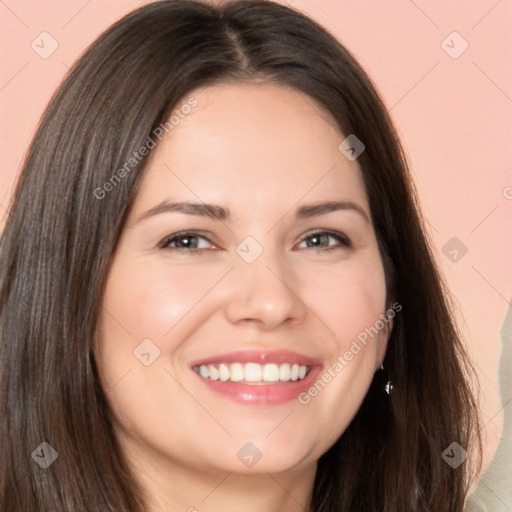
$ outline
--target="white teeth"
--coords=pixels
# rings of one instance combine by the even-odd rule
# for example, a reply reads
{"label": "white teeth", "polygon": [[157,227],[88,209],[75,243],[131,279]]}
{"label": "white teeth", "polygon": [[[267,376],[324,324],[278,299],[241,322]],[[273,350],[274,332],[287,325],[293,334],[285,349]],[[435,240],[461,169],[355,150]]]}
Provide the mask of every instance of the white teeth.
{"label": "white teeth", "polygon": [[260,364],[254,363],[246,363],[244,367],[244,380],[248,382],[261,382],[262,378],[262,368]]}
{"label": "white teeth", "polygon": [[230,367],[230,380],[234,382],[238,382],[244,380],[244,368],[242,364],[240,363],[232,363]]}
{"label": "white teeth", "polygon": [[281,364],[280,366],[279,373],[279,377],[280,381],[284,381],[285,382],[290,380],[290,375],[291,371],[290,366],[289,364]]}
{"label": "white teeth", "polygon": [[213,365],[209,365],[208,369],[209,371],[209,378],[212,380],[218,380],[219,378],[219,373],[218,369],[214,366]]}
{"label": "white teeth", "polygon": [[268,382],[275,382],[279,380],[279,366],[276,364],[267,364],[264,366],[263,373],[263,381]]}
{"label": "white teeth", "polygon": [[218,365],[202,365],[195,369],[202,378],[214,380],[238,382],[244,381],[250,383],[259,383],[263,382],[267,383],[295,381],[305,379],[311,367],[303,365],[284,363],[282,364],[270,363],[263,365],[256,363],[237,363],[227,364],[223,363]]}
{"label": "white teeth", "polygon": [[224,364],[221,364],[219,367],[219,377],[222,382],[223,380],[223,382],[228,380],[230,376],[230,371],[228,367]]}

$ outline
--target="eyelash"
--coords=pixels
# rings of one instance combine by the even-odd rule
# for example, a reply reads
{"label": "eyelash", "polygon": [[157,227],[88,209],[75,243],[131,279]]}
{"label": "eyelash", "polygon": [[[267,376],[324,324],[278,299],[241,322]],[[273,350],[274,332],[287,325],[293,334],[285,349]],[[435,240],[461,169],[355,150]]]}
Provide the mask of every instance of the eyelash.
{"label": "eyelash", "polygon": [[[162,240],[159,245],[160,248],[174,251],[197,252],[202,252],[210,249],[202,249],[182,247],[169,247],[170,244],[182,238],[188,238],[195,237],[202,238],[211,242],[205,235],[194,231],[185,231],[176,233]],[[299,243],[302,243],[308,239],[315,236],[326,235],[335,239],[341,244],[319,249],[330,250],[342,248],[349,248],[353,246],[349,238],[343,234],[336,231],[324,230],[318,230],[316,231],[308,232]],[[309,247],[308,249],[317,249],[314,247]]]}

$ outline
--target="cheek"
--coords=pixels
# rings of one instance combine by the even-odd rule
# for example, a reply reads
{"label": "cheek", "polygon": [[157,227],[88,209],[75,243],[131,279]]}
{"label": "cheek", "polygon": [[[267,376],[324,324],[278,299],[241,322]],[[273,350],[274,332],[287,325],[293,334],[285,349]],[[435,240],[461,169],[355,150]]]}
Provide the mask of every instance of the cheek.
{"label": "cheek", "polygon": [[[347,261],[335,271],[315,271],[316,287],[310,286],[310,293],[306,294],[311,309],[320,316],[324,324],[332,331],[332,335],[325,348],[329,361],[317,379],[309,389],[299,397],[299,401],[311,415],[316,418],[320,426],[330,425],[323,432],[325,443],[333,442],[345,429],[357,411],[371,383],[376,367],[377,357],[381,348],[380,343],[386,332],[382,327],[381,315],[385,312],[386,290],[385,278],[382,263],[377,253],[373,252],[360,258]],[[304,276],[313,279],[313,273]]]}
{"label": "cheek", "polygon": [[[104,389],[108,390],[119,382],[128,371],[139,371],[141,364],[136,358],[139,347],[150,348],[151,356],[159,354],[151,368],[163,366],[171,357],[179,359],[183,357],[179,349],[182,344],[198,325],[205,321],[205,305],[209,301],[203,300],[227,270],[216,265],[205,266],[200,269],[196,266],[180,264],[171,264],[163,259],[157,262],[142,259],[123,257],[122,253],[113,262],[106,285],[100,317],[99,332],[102,341],[97,348],[97,359]],[[148,340],[152,340],[149,345],[141,345]]]}
{"label": "cheek", "polygon": [[[380,257],[376,251],[369,251],[361,257],[347,260],[337,268],[316,269],[304,272],[304,283],[308,283],[304,293],[309,307],[318,316],[331,332],[331,336],[324,340],[324,349],[328,362],[314,384],[298,402],[304,405],[323,423],[332,421],[331,433],[335,436],[344,430],[350,419],[356,412],[367,391],[373,377],[380,352],[385,346],[380,343],[385,339],[386,331],[381,316],[385,312],[386,296],[386,288],[384,272]],[[333,422],[332,411],[343,403],[343,414],[338,414]]]}
{"label": "cheek", "polygon": [[222,271],[213,265],[208,268],[199,269],[190,265],[177,265],[162,261],[156,263],[148,261],[135,262],[120,262],[113,267],[108,281],[104,298],[104,307],[122,327],[131,333],[133,338],[142,336],[161,339],[196,306],[222,275]]}
{"label": "cheek", "polygon": [[337,340],[338,350],[342,349],[362,332],[375,324],[385,310],[386,288],[383,268],[379,257],[372,254],[365,258],[359,258],[348,261],[338,267],[327,267],[323,269],[306,269],[303,275],[304,296],[307,303],[311,308],[321,319]]}
{"label": "cheek", "polygon": [[[131,431],[147,432],[156,429],[154,422],[157,417],[159,425],[168,425],[159,432],[162,439],[168,434],[165,430],[172,420],[173,410],[164,406],[173,396],[173,403],[185,408],[190,401],[165,371],[172,359],[178,368],[181,356],[180,348],[194,328],[203,321],[200,317],[205,312],[200,308],[201,300],[225,272],[212,265],[209,270],[200,272],[184,265],[170,265],[167,261],[154,262],[133,258],[125,258],[121,256],[113,261],[105,289],[99,327],[99,342],[96,353],[96,360],[102,385],[119,424]],[[151,364],[147,366],[137,357],[149,352]],[[143,345],[144,351],[138,350]]]}

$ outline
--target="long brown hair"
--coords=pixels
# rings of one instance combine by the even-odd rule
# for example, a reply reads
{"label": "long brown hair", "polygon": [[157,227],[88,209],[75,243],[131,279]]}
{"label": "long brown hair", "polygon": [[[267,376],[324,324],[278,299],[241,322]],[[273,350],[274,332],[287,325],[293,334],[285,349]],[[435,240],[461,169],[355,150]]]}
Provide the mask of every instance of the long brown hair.
{"label": "long brown hair", "polygon": [[[370,80],[351,54],[326,30],[296,10],[268,1],[244,0],[216,7],[192,0],[165,0],[140,8],[113,25],[80,58],[50,102],[27,155],[0,245],[0,395],[0,509],[5,512],[103,511],[138,512],[145,510],[143,490],[138,486],[113,434],[108,404],[98,379],[92,348],[109,263],[147,160],[143,157],[104,194],[98,192],[194,88],[223,82],[261,79],[291,87],[311,97],[332,114],[343,134],[355,134],[367,146],[359,159],[386,274],[389,304],[397,300],[403,308],[395,318],[383,371],[378,371],[357,415],[335,445],[319,459],[310,511],[462,512],[471,474],[470,459],[455,469],[444,461],[441,453],[454,441],[468,451],[481,449],[476,408],[468,382],[468,363],[451,314],[449,297],[437,269],[421,218],[404,155],[386,109]],[[58,452],[58,460],[44,469],[30,455],[45,441]],[[384,392],[384,383],[390,378],[394,386],[391,396]]]}

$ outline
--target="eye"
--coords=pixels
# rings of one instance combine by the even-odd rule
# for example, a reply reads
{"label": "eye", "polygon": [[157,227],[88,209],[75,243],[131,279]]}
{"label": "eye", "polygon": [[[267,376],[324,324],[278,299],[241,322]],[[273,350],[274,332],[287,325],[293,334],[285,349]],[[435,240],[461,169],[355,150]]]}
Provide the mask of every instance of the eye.
{"label": "eye", "polygon": [[[207,250],[209,245],[213,245],[207,237],[197,232],[188,231],[176,233],[165,238],[159,243],[159,247],[163,249],[185,251],[189,249],[192,251],[198,251]],[[301,244],[311,241],[311,244],[304,248],[311,249],[322,248],[326,249],[347,248],[352,246],[350,239],[341,233],[334,231],[327,231],[317,231],[309,234],[302,240]],[[334,240],[338,242],[336,245],[329,244],[329,240]]]}
{"label": "eye", "polygon": [[[163,249],[178,250],[185,250],[190,249],[195,251],[199,251],[209,248],[206,246],[211,243],[206,236],[200,234],[195,232],[179,232],[167,237],[159,243],[159,247]],[[200,240],[206,241],[207,244],[201,244]]]}
{"label": "eye", "polygon": [[[311,244],[308,248],[320,248],[331,249],[342,248],[347,248],[352,246],[350,239],[341,233],[334,231],[319,231],[308,234],[301,243],[301,244],[310,240]],[[336,245],[329,245],[329,239],[334,239],[339,243]]]}

